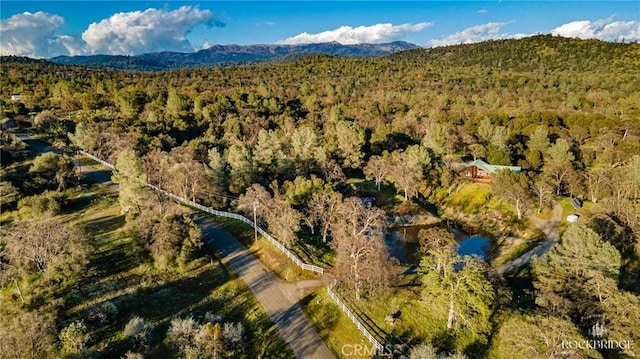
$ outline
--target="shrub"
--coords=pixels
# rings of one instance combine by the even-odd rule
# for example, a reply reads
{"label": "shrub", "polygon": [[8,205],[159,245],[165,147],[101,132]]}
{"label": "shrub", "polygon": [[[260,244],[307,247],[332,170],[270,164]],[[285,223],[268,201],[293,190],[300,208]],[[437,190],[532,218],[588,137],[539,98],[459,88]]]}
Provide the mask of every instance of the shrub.
{"label": "shrub", "polygon": [[141,349],[147,347],[151,338],[151,333],[152,325],[146,319],[135,316],[125,325],[123,332],[123,336],[137,349]]}
{"label": "shrub", "polygon": [[18,201],[18,210],[21,217],[26,218],[37,218],[45,216],[53,216],[59,214],[64,197],[62,193],[53,191],[47,191],[42,194],[26,197]]}
{"label": "shrub", "polygon": [[64,328],[60,331],[59,338],[62,344],[62,352],[70,354],[79,352],[85,348],[85,344],[89,341],[90,337],[86,326],[83,320],[73,322],[68,326]]}

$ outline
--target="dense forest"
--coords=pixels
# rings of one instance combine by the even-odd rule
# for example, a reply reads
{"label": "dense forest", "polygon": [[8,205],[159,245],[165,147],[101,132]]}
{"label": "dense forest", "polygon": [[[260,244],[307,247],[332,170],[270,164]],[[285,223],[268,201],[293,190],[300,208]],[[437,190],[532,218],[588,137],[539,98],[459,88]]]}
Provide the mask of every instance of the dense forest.
{"label": "dense forest", "polygon": [[[168,205],[145,190],[142,180],[203,204],[256,217],[278,240],[311,262],[330,267],[341,293],[389,335],[384,340],[414,345],[413,358],[430,358],[446,352],[450,357],[533,358],[545,357],[614,358],[638,355],[640,333],[640,45],[542,36],[518,40],[504,40],[430,49],[416,49],[376,58],[348,58],[314,55],[279,63],[190,69],[161,72],[120,71],[64,65],[16,57],[3,57],[0,72],[0,116],[3,124],[43,131],[57,147],[80,148],[116,165],[113,180],[121,186],[118,199],[127,235],[133,239],[137,260],[150,262],[155,271],[183,271],[194,266],[200,234],[188,215],[166,209]],[[51,235],[83,237],[49,213],[64,213],[66,187],[73,187],[71,159],[35,157],[26,174],[17,140],[3,130],[2,154],[3,208],[15,209],[15,215],[2,218],[3,236],[0,240],[0,262],[6,297],[13,309],[1,309],[3,323],[10,323],[6,313],[21,313],[31,321],[46,320],[51,330],[45,346],[35,357],[66,352],[82,355],[80,348],[94,346],[100,333],[84,314],[63,312],[74,300],[46,290],[23,289],[34,297],[26,301],[19,289],[53,284],[74,287],[91,257],[91,250],[80,245],[52,258],[65,268],[50,272],[42,262],[28,260],[19,238],[30,238],[32,226],[49,226]],[[503,278],[492,264],[456,254],[454,236],[438,227],[421,229],[417,274],[399,276],[397,261],[389,261],[382,234],[390,227],[420,224],[420,218],[450,218],[452,212],[469,226],[494,222],[486,231],[495,238],[500,233],[531,239],[529,216],[545,216],[556,204],[575,198],[584,204],[577,224],[562,225],[562,241],[529,265]],[[459,163],[479,158],[495,165],[521,166],[522,172],[499,171],[492,185],[472,187],[459,170]],[[214,324],[230,336],[227,356],[256,354],[260,343],[251,333],[240,339],[234,326],[258,327],[235,313],[231,322]],[[610,339],[634,342],[626,348],[560,348],[560,340],[579,341],[589,340],[594,318],[602,319]],[[145,338],[132,340],[132,351],[149,354],[171,341],[173,323],[165,340],[157,336],[150,350]],[[454,195],[472,203],[481,191],[488,192],[478,207],[471,209],[453,204]],[[28,339],[2,332],[0,337],[28,347]],[[93,333],[94,339],[73,342],[70,332]],[[239,353],[241,340],[251,342],[250,352]],[[202,321],[191,325],[212,329],[215,321]],[[59,312],[57,319],[43,314],[52,307]],[[85,316],[82,329],[69,320]],[[190,357],[193,353],[173,348],[177,356]],[[388,324],[387,316],[398,319],[399,324]],[[101,308],[108,322],[110,308]],[[27,319],[6,326],[26,325]],[[56,297],[57,303],[42,303]]]}

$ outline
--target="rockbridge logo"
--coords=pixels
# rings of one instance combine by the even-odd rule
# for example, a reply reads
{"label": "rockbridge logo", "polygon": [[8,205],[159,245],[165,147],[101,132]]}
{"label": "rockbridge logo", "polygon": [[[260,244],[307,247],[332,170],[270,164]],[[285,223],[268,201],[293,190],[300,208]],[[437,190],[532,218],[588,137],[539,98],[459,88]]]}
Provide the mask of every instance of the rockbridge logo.
{"label": "rockbridge logo", "polygon": [[582,340],[562,340],[560,345],[562,349],[573,350],[584,350],[588,349],[601,350],[616,350],[622,352],[628,352],[633,350],[633,342],[630,340],[615,340],[607,337],[609,336],[604,324],[598,321],[588,330],[588,335],[594,339]]}

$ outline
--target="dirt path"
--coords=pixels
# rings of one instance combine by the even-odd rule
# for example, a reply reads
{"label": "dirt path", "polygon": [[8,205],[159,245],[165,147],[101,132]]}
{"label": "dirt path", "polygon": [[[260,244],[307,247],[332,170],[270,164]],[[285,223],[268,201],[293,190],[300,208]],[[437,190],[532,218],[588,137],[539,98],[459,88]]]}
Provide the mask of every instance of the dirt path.
{"label": "dirt path", "polygon": [[[215,226],[204,217],[199,217],[196,222],[202,230],[205,243],[221,254],[225,262],[234,269],[249,288],[276,326],[282,338],[291,348],[297,358],[324,359],[336,358],[317,333],[305,315],[299,303],[304,289],[316,287],[325,284],[323,280],[313,280],[290,283],[280,281],[265,269],[261,262],[239,242],[227,232]],[[117,189],[117,185],[111,182],[111,172],[107,170],[102,170],[88,163],[87,158],[74,159],[74,163],[79,171],[96,182],[105,184],[112,188]],[[53,152],[62,156],[61,151],[45,144],[29,135],[15,131],[16,136],[28,145],[35,153]]]}
{"label": "dirt path", "polygon": [[293,283],[281,282],[265,269],[262,263],[239,242],[227,232],[215,226],[205,218],[201,217],[195,221],[203,229],[203,238],[206,243],[217,250],[222,256],[224,261],[245,281],[254,295],[274,322],[281,336],[291,347],[297,358],[331,358],[335,357],[322,340],[304,314],[298,302],[303,289],[323,285],[323,280],[304,281]]}
{"label": "dirt path", "polygon": [[534,224],[544,233],[546,239],[541,244],[513,260],[504,264],[496,269],[499,273],[504,274],[517,269],[529,263],[534,256],[540,256],[545,253],[555,244],[560,240],[558,228],[561,222],[563,212],[561,204],[556,203],[552,211],[550,220],[539,219],[533,215],[529,217]]}

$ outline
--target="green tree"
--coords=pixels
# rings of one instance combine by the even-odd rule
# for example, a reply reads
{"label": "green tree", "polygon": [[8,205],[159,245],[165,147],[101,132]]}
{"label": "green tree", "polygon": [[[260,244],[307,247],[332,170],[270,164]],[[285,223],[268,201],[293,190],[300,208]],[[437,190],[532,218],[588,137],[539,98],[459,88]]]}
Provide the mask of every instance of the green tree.
{"label": "green tree", "polygon": [[112,177],[112,181],[119,185],[119,200],[122,212],[128,214],[134,215],[139,214],[146,198],[149,196],[149,191],[146,185],[147,181],[147,177],[143,170],[143,164],[142,160],[137,153],[131,150],[121,151],[118,157]]}
{"label": "green tree", "polygon": [[421,270],[423,287],[422,294],[423,301],[437,308],[437,313],[444,313],[446,320],[446,328],[455,332],[467,330],[471,336],[482,341],[483,335],[489,333],[491,328],[490,317],[492,312],[491,305],[494,299],[494,294],[492,286],[485,273],[485,267],[478,260],[468,256],[463,257],[452,253],[447,249],[430,250],[421,262]]}
{"label": "green tree", "polygon": [[448,144],[447,143],[449,138],[447,130],[444,126],[438,123],[434,122],[427,127],[426,132],[421,141],[421,145],[427,148],[431,149],[436,156],[441,156],[446,153]]}
{"label": "green tree", "polygon": [[589,348],[571,348],[567,346],[563,347],[562,342],[571,343],[575,341],[581,342],[585,339],[571,321],[554,317],[538,315],[516,315],[509,317],[500,327],[493,339],[488,355],[489,359],[500,359],[504,358],[521,359],[556,358],[601,358],[598,352]]}
{"label": "green tree", "polygon": [[633,190],[630,191],[630,198],[636,199],[640,199],[640,155],[634,155],[629,161],[625,167],[626,171],[626,177],[628,184],[629,188]]}
{"label": "green tree", "polygon": [[361,166],[364,155],[362,148],[365,143],[365,132],[359,125],[354,122],[342,120],[338,122],[335,127],[338,153],[343,160],[343,166],[350,168],[358,168]]}
{"label": "green tree", "polygon": [[87,123],[86,121],[82,121],[76,124],[76,128],[74,133],[69,133],[68,136],[72,144],[78,148],[89,152],[93,152],[97,145],[96,140],[96,135],[92,129]]}
{"label": "green tree", "polygon": [[550,146],[550,142],[548,136],[548,130],[546,126],[539,125],[534,132],[530,135],[529,139],[526,144],[527,146],[527,150],[525,153],[527,159],[533,168],[539,168],[542,164],[542,155],[547,152]]}
{"label": "green tree", "polygon": [[35,182],[49,188],[52,185],[57,185],[57,190],[62,190],[66,188],[74,173],[74,167],[72,162],[68,157],[57,155],[51,152],[47,152],[35,158],[28,172],[36,176]]}
{"label": "green tree", "polygon": [[244,145],[233,145],[227,149],[225,161],[230,165],[229,182],[229,192],[236,194],[243,192],[245,188],[249,186],[253,181],[255,174],[254,169],[253,160],[249,151]]}
{"label": "green tree", "polygon": [[612,290],[616,291],[616,286],[621,260],[621,256],[614,246],[602,240],[598,234],[584,225],[574,224],[568,228],[562,237],[561,241],[542,256],[533,260],[534,286],[538,292],[536,303],[552,313],[557,313],[561,315],[585,313],[593,309],[593,301],[589,298],[587,293],[596,293],[603,301],[610,294]]}
{"label": "green tree", "polygon": [[502,126],[495,126],[490,140],[490,144],[497,148],[504,151],[508,151],[508,142],[510,135],[510,131],[508,127]]}
{"label": "green tree", "polygon": [[198,226],[189,218],[183,215],[165,215],[159,222],[155,223],[151,229],[148,247],[154,260],[154,264],[157,268],[165,270],[180,269],[185,268],[195,250],[201,246],[201,239],[202,235]]}
{"label": "green tree", "polygon": [[207,166],[204,167],[207,174],[212,193],[213,203],[223,204],[227,201],[224,195],[226,191],[226,187],[228,182],[228,178],[226,170],[227,165],[222,155],[217,148],[213,148],[208,151],[208,161]]}
{"label": "green tree", "polygon": [[83,320],[75,321],[70,324],[61,330],[59,334],[59,338],[62,345],[62,352],[66,354],[78,354],[85,349],[85,345],[90,339],[90,335],[87,327]]}
{"label": "green tree", "polygon": [[279,134],[272,130],[261,129],[258,133],[257,143],[253,151],[253,158],[257,164],[264,166],[266,168],[272,164],[275,161],[283,157],[282,147]]}
{"label": "green tree", "polygon": [[477,136],[481,143],[486,145],[490,142],[493,136],[494,130],[494,128],[491,122],[491,120],[485,117],[481,121],[478,128],[477,132]]}
{"label": "green tree", "polygon": [[64,201],[64,196],[62,193],[54,191],[45,191],[44,193],[37,195],[22,198],[18,202],[18,210],[22,218],[36,218],[50,216],[54,216],[60,213],[61,205]]}
{"label": "green tree", "polygon": [[312,174],[311,177],[307,178],[302,176],[298,176],[292,181],[284,181],[282,188],[287,202],[293,206],[297,206],[297,207],[305,205],[310,199],[315,192],[323,191],[325,184],[323,180]]}
{"label": "green tree", "polygon": [[549,162],[562,163],[564,164],[573,162],[576,156],[571,152],[569,143],[566,139],[560,138],[550,147],[548,149],[545,154],[546,154],[545,160]]}
{"label": "green tree", "polygon": [[175,120],[183,119],[186,115],[186,102],[182,95],[179,94],[175,88],[170,88],[168,92],[166,103],[166,114],[170,119]]}
{"label": "green tree", "polygon": [[544,153],[549,149],[550,143],[548,136],[548,130],[546,126],[539,125],[534,132],[530,135],[529,139],[526,144],[529,149],[540,152],[540,153]]}

